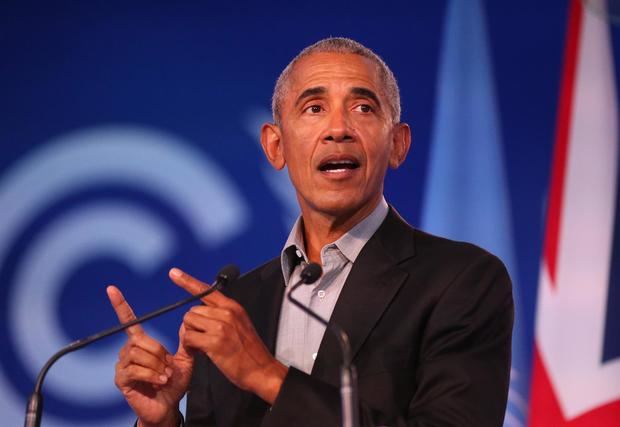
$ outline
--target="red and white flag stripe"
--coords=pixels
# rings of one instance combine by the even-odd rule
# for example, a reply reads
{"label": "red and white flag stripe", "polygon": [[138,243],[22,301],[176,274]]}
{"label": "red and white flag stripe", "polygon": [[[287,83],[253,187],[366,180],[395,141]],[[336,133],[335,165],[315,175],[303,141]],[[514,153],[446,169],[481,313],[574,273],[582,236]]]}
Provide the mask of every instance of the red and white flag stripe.
{"label": "red and white flag stripe", "polygon": [[540,275],[536,318],[535,345],[529,423],[530,427],[569,426],[590,426],[603,427],[620,425],[620,358],[603,362],[603,345],[614,227],[618,149],[617,105],[608,20],[584,6],[582,2],[573,0],[571,6],[562,83],[544,252]]}

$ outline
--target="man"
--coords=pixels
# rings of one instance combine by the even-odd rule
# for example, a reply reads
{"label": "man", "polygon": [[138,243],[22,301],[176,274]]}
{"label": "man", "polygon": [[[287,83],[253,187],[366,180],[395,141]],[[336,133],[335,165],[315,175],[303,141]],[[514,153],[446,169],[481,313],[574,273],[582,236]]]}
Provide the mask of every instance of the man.
{"label": "man", "polygon": [[[276,85],[273,100],[274,123],[263,125],[261,141],[266,157],[277,170],[287,166],[302,211],[280,256],[247,274],[223,294],[215,292],[187,312],[179,331],[180,343],[174,356],[136,326],[129,329],[129,340],[120,353],[115,382],[139,418],[140,426],[177,426],[181,421],[177,403],[188,390],[187,425],[339,425],[338,369],[342,359],[337,342],[322,327],[289,304],[283,294],[307,262],[321,263],[325,274],[315,286],[300,288],[298,296],[323,316],[340,325],[349,334],[358,377],[363,424],[405,424],[417,426],[501,426],[508,389],[513,305],[509,278],[500,260],[473,245],[448,241],[410,228],[383,199],[383,183],[387,168],[400,167],[410,147],[410,128],[400,121],[400,102],[396,80],[384,62],[366,47],[349,39],[335,38],[320,41],[301,52],[282,73]],[[122,323],[135,317],[119,290],[111,286],[107,293]],[[206,285],[175,268],[170,271],[170,279],[193,294],[202,291]]]}

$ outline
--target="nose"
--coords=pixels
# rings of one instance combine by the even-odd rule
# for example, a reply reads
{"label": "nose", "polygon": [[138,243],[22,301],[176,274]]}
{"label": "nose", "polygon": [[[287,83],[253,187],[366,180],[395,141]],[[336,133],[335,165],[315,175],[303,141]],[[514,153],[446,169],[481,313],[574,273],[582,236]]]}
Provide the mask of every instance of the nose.
{"label": "nose", "polygon": [[323,138],[324,141],[335,142],[347,142],[353,140],[352,132],[346,112],[340,109],[335,109],[329,116],[329,122]]}

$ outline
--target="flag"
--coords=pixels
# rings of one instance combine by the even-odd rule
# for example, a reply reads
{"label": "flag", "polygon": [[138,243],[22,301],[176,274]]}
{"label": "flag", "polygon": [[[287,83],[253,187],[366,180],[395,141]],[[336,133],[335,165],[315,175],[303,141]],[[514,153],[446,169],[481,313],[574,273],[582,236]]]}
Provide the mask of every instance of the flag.
{"label": "flag", "polygon": [[559,105],[555,148],[548,207],[544,249],[540,272],[536,318],[535,343],[531,396],[530,427],[565,426],[577,427],[584,426],[608,427],[620,425],[620,312],[613,310],[620,298],[620,238],[618,200],[618,148],[617,105],[609,27],[604,15],[591,9],[578,0],[572,0],[566,42],[563,75]]}
{"label": "flag", "polygon": [[516,309],[510,391],[505,426],[525,426],[529,387],[530,353],[523,336],[523,322],[520,311],[509,193],[500,132],[500,119],[496,99],[493,71],[483,7],[479,0],[471,1],[453,0],[447,5],[437,90],[437,98],[428,174],[423,205],[421,227],[430,232],[450,238],[475,243],[500,257],[506,265],[513,281]]}

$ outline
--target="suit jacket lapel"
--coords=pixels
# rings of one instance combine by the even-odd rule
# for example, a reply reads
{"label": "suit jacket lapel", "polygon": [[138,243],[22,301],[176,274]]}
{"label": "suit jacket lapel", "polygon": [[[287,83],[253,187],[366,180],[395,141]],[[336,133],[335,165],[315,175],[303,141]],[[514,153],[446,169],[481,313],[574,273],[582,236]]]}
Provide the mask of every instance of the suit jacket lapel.
{"label": "suit jacket lapel", "polygon": [[[329,322],[341,326],[349,336],[353,359],[361,347],[365,340],[408,276],[407,272],[397,267],[399,263],[415,255],[414,243],[405,223],[391,207],[386,219],[358,256],[346,281]],[[338,371],[342,361],[342,353],[339,343],[332,333],[326,330],[313,368],[312,375],[327,381],[338,378]]]}

